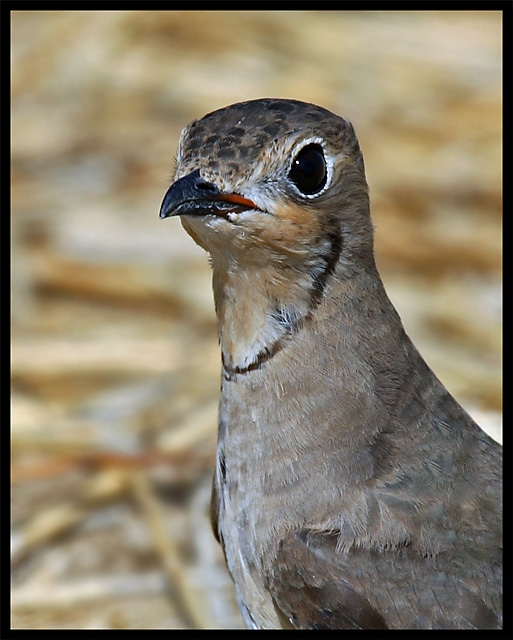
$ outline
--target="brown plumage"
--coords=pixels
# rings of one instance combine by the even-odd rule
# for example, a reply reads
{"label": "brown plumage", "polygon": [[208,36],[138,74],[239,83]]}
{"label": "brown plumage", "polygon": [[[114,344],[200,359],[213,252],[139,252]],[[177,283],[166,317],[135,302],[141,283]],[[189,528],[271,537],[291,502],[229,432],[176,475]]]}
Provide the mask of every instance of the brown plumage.
{"label": "brown plumage", "polygon": [[246,624],[253,628],[372,629],[500,628],[501,624],[501,447],[489,438],[444,388],[409,339],[377,273],[373,253],[373,231],[362,155],[352,124],[322,108],[295,100],[263,99],[229,106],[190,124],[181,136],[175,181],[165,196],[160,217],[180,215],[185,229],[210,255],[223,366],[219,421],[218,459],[212,497],[213,528],[223,547]]}

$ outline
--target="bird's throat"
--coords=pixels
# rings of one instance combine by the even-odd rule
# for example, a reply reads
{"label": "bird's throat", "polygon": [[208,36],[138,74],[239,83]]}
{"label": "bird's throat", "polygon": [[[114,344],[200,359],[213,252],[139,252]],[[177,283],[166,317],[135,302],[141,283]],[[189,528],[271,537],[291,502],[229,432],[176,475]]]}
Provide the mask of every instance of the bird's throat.
{"label": "bird's throat", "polygon": [[295,275],[295,282],[290,274],[278,274],[271,271],[272,267],[256,270],[222,266],[220,269],[214,262],[213,286],[218,320],[218,328],[224,368],[229,374],[244,373],[258,368],[282,349],[290,337],[301,328],[311,309],[311,297],[303,276]]}

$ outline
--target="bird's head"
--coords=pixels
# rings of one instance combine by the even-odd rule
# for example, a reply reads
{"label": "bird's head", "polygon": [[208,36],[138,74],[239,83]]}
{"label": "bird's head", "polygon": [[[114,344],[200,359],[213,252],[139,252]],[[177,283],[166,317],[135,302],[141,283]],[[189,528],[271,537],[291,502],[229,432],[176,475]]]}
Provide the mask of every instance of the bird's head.
{"label": "bird's head", "polygon": [[312,262],[333,249],[334,237],[338,237],[349,264],[355,261],[355,254],[372,255],[372,232],[363,159],[352,124],[321,107],[302,102],[282,99],[260,99],[232,105],[209,114],[185,127],[179,142],[175,180],[167,192],[161,207],[160,218],[179,215],[184,227],[194,240],[211,254],[214,261],[219,258],[249,261],[279,261],[293,266],[297,263]]}

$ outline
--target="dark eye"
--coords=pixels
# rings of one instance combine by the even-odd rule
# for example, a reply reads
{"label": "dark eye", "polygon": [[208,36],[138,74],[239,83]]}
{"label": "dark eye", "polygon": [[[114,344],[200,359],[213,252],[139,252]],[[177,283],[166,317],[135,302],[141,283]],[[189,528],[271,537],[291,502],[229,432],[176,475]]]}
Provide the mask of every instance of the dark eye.
{"label": "dark eye", "polygon": [[295,158],[290,169],[289,177],[299,190],[306,195],[311,195],[317,193],[324,187],[327,178],[326,165],[322,147],[317,144],[310,144],[301,149]]}

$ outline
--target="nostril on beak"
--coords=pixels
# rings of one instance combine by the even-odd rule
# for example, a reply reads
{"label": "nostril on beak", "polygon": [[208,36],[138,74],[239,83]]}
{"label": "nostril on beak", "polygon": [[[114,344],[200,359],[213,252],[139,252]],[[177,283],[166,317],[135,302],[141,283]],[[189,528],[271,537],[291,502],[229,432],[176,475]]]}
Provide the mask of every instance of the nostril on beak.
{"label": "nostril on beak", "polygon": [[218,193],[219,190],[218,190],[217,186],[211,183],[205,181],[199,180],[196,184],[196,188],[204,192],[213,193]]}

